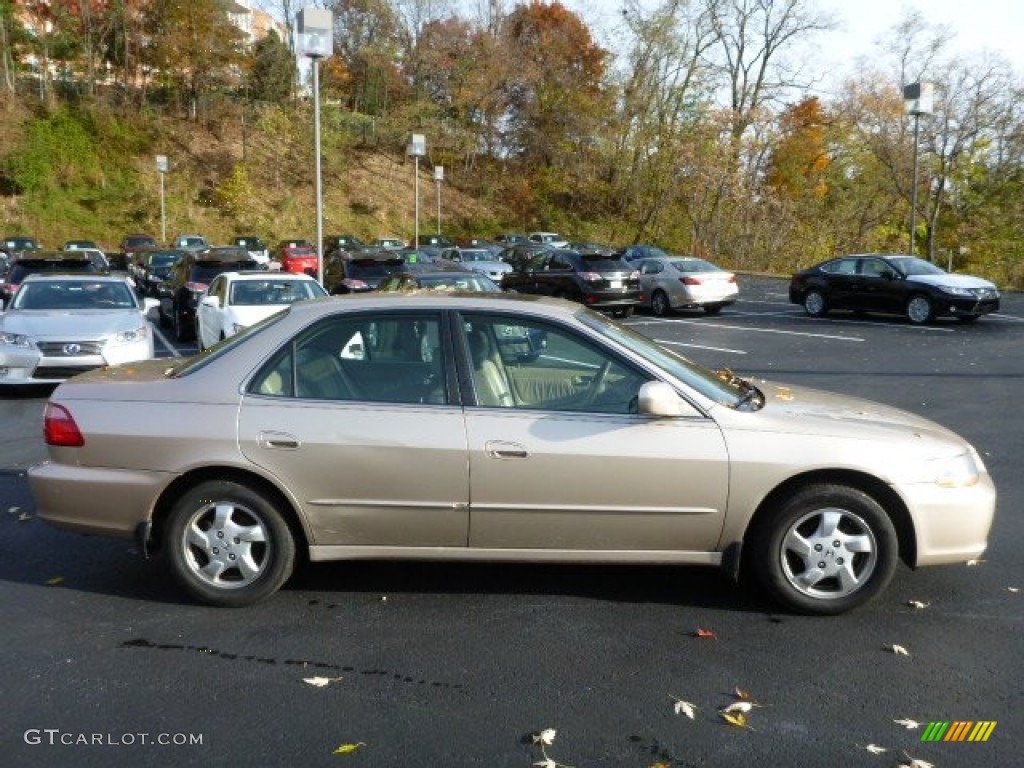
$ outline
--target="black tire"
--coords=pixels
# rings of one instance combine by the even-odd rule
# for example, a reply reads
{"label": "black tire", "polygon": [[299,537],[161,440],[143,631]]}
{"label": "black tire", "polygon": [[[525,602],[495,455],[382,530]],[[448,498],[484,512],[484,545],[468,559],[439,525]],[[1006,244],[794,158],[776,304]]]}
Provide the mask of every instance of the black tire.
{"label": "black tire", "polygon": [[885,589],[894,574],[898,557],[898,538],[891,520],[877,500],[857,488],[833,484],[818,484],[799,489],[775,507],[748,532],[745,544],[749,549],[752,575],[774,600],[797,612],[820,615],[840,614],[867,603]]}
{"label": "black tire", "polygon": [[233,481],[206,481],[184,492],[174,505],[167,522],[164,546],[174,578],[194,597],[205,603],[220,607],[240,607],[256,603],[274,594],[290,577],[295,564],[296,548],[292,532],[275,502],[248,485]]}
{"label": "black tire", "polygon": [[613,316],[617,318],[624,319],[628,318],[632,316],[634,311],[634,306],[628,306],[613,310]]}
{"label": "black tire", "polygon": [[713,304],[715,305],[706,305],[702,308],[704,312],[709,315],[716,315],[720,313],[724,305]]}
{"label": "black tire", "polygon": [[923,294],[915,294],[908,299],[906,306],[906,315],[910,323],[917,325],[925,325],[932,322],[935,316],[934,305],[931,299]]}
{"label": "black tire", "polygon": [[659,317],[663,317],[671,314],[672,310],[671,304],[667,295],[663,290],[659,289],[654,291],[651,297],[651,309],[653,314]]}
{"label": "black tire", "polygon": [[829,309],[827,298],[820,290],[812,288],[804,294],[802,301],[806,314],[812,317],[824,317],[827,313]]}

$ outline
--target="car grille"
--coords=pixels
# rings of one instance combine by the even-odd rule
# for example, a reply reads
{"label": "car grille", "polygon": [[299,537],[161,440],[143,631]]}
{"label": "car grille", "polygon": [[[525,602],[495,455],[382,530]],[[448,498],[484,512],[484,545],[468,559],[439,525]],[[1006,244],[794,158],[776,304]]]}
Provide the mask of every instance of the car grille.
{"label": "car grille", "polygon": [[36,343],[44,357],[77,357],[101,355],[104,344],[102,341],[48,341]]}
{"label": "car grille", "polygon": [[33,375],[35,379],[44,379],[63,380],[94,369],[101,366],[38,366]]}

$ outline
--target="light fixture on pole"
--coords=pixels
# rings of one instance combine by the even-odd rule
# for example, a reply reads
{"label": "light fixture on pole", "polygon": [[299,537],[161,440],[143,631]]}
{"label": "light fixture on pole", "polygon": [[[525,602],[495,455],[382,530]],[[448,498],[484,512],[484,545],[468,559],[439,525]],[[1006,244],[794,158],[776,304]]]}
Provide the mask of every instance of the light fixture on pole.
{"label": "light fixture on pole", "polygon": [[441,235],[441,184],[444,178],[444,170],[443,166],[435,166],[433,178],[436,183],[437,193],[437,234]]}
{"label": "light fixture on pole", "polygon": [[323,259],[323,210],[321,166],[320,123],[319,60],[330,56],[333,51],[333,17],[331,11],[306,7],[297,16],[297,30],[299,38],[299,50],[306,57],[312,60],[314,111],[315,200],[316,204],[316,234],[315,245],[317,253],[317,279],[322,285],[324,280]]}
{"label": "light fixture on pole", "polygon": [[919,125],[921,115],[931,115],[933,111],[933,84],[924,82],[908,84],[904,86],[903,91],[906,112],[914,117],[913,150],[913,166],[910,221],[908,254],[914,255],[918,187]]}
{"label": "light fixture on pole", "polygon": [[165,176],[169,169],[168,159],[166,155],[159,155],[155,156],[156,168],[160,176],[160,199],[161,221],[161,244],[166,245],[166,218],[165,195]]}
{"label": "light fixture on pole", "polygon": [[412,134],[409,145],[407,149],[407,154],[413,157],[415,162],[414,169],[414,193],[415,197],[414,230],[414,248],[418,250],[419,246],[419,210],[420,206],[419,183],[419,158],[426,156],[426,151],[425,136],[421,134]]}

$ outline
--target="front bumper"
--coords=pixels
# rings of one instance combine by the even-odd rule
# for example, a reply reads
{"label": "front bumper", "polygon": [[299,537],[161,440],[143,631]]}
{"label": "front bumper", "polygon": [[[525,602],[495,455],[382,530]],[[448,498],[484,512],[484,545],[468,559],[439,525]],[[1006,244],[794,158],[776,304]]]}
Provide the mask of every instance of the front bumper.
{"label": "front bumper", "polygon": [[995,512],[996,490],[990,476],[983,472],[974,486],[955,488],[945,488],[933,483],[919,483],[896,486],[897,490],[906,502],[915,527],[916,549],[915,567],[967,561],[978,557],[985,551]]}

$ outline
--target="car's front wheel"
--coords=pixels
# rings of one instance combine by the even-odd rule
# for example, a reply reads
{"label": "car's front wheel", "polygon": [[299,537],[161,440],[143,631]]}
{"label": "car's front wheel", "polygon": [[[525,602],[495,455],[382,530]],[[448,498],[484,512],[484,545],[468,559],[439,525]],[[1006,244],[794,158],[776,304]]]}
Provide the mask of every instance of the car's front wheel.
{"label": "car's front wheel", "polygon": [[843,613],[867,602],[884,590],[894,574],[898,556],[898,539],[891,519],[876,499],[858,488],[833,484],[817,484],[802,488],[791,495],[753,526],[746,539],[750,551],[752,571],[760,585],[778,602],[800,613],[828,615]]}
{"label": "car's front wheel", "polygon": [[173,574],[188,592],[201,601],[217,606],[238,607],[255,603],[268,597],[278,590],[290,576],[294,567],[296,549],[294,539],[287,523],[275,503],[249,485],[233,481],[207,481],[187,490],[175,503],[168,520],[165,545]]}
{"label": "car's front wheel", "polygon": [[807,314],[812,317],[823,317],[828,311],[828,303],[823,293],[817,289],[811,289],[804,294],[803,301],[803,306]]}
{"label": "car's front wheel", "polygon": [[931,322],[934,318],[934,309],[932,301],[926,295],[918,294],[911,297],[908,302],[906,308],[906,314],[909,321],[916,325],[923,325]]}

